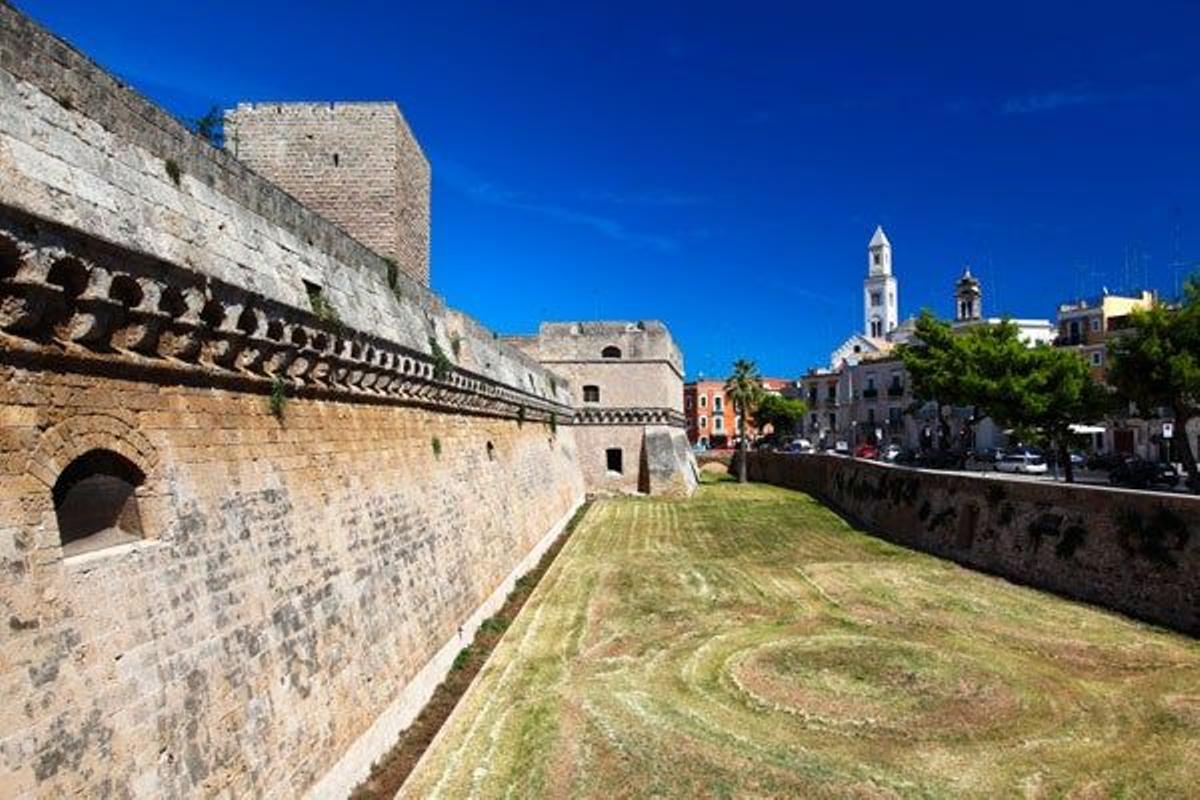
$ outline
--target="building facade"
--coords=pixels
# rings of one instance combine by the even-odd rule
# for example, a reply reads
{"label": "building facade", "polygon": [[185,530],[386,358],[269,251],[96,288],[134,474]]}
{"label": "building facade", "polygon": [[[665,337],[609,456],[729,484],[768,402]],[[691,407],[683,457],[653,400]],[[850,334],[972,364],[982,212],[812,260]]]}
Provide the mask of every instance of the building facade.
{"label": "building facade", "polygon": [[656,495],[688,495],[695,489],[699,475],[688,443],[683,405],[683,357],[665,325],[659,321],[544,322],[535,336],[511,336],[504,339],[560,376],[569,387],[575,407],[575,438],[589,493],[640,493]]}
{"label": "building facade", "polygon": [[[684,385],[684,407],[689,443],[705,448],[718,448],[732,445],[739,434],[740,417],[734,403],[727,398],[724,380],[699,379]],[[778,395],[787,394],[798,385],[796,381],[782,378],[765,377],[759,382],[764,392]],[[746,428],[747,437],[752,440],[764,433],[749,419]]]}

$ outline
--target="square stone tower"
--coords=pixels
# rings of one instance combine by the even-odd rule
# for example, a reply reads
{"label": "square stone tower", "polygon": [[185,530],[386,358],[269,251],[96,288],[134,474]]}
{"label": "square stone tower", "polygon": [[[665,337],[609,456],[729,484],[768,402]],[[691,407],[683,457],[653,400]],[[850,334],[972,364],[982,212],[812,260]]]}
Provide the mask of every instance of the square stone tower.
{"label": "square stone tower", "polygon": [[430,195],[431,171],[426,157],[395,103],[390,102],[340,103],[242,103],[225,115],[226,148],[237,158],[383,256],[395,260],[399,268],[424,285],[429,285]]}

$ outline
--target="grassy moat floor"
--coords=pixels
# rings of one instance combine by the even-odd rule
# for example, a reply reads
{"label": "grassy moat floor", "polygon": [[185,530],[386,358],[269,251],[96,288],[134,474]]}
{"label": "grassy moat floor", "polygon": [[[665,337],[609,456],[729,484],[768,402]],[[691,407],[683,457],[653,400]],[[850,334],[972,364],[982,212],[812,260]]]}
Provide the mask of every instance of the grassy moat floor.
{"label": "grassy moat floor", "polygon": [[593,506],[403,790],[412,797],[747,797],[1197,797],[1200,793],[1200,642],[971,571],[862,535],[806,495],[766,486],[707,482],[691,501],[603,500]]}

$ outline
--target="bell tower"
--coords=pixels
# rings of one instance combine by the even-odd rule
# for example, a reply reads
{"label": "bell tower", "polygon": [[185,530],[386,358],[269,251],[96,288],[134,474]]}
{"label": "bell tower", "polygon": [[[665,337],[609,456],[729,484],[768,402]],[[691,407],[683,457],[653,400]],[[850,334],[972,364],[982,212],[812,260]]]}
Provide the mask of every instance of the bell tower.
{"label": "bell tower", "polygon": [[884,338],[898,326],[898,288],[896,279],[892,274],[892,247],[881,226],[877,226],[868,246],[868,275],[864,283],[864,335],[873,338]]}
{"label": "bell tower", "polygon": [[979,321],[982,317],[982,291],[980,282],[971,273],[968,265],[955,285],[955,322]]}

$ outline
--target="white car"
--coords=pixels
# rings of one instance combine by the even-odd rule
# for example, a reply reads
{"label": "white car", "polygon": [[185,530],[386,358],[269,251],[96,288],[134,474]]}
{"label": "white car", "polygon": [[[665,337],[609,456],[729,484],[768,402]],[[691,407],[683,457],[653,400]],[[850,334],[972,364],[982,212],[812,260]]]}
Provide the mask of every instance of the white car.
{"label": "white car", "polygon": [[1029,474],[1045,474],[1048,468],[1044,459],[1040,456],[1025,452],[1005,453],[996,463],[996,470],[1002,472]]}
{"label": "white car", "polygon": [[880,458],[887,462],[895,462],[902,452],[902,448],[896,444],[888,444],[881,452]]}
{"label": "white car", "polygon": [[815,450],[812,444],[809,440],[801,438],[797,438],[788,443],[783,449],[783,452],[803,454],[812,454]]}
{"label": "white car", "polygon": [[848,443],[843,440],[838,440],[834,446],[834,453],[841,455],[850,455],[850,449]]}

